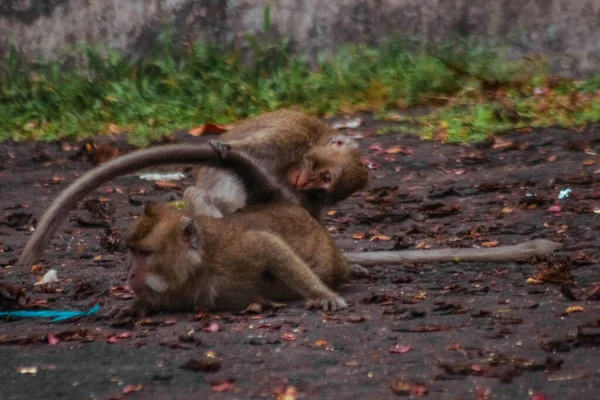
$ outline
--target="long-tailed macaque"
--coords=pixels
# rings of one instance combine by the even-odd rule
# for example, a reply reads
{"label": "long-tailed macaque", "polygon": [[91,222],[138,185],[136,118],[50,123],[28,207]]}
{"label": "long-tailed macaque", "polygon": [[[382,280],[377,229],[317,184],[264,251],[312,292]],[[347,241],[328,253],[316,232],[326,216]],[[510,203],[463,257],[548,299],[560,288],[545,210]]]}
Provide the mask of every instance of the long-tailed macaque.
{"label": "long-tailed macaque", "polygon": [[351,271],[340,250],[322,227],[300,206],[277,204],[249,207],[239,212],[220,218],[198,215],[191,217],[165,203],[152,203],[147,205],[144,214],[135,221],[125,237],[128,251],[127,262],[129,269],[128,283],[135,293],[134,307],[139,311],[176,310],[202,308],[209,310],[227,310],[244,308],[259,297],[281,301],[305,298],[307,306],[333,310],[345,308],[346,302],[332,290],[349,277]]}
{"label": "long-tailed macaque", "polygon": [[[231,130],[222,134],[219,139],[229,145],[232,152],[242,152],[246,155],[284,187],[298,194],[302,206],[318,219],[324,206],[334,204],[367,187],[369,177],[367,168],[362,161],[357,142],[338,133],[319,119],[291,110],[281,110],[263,114],[240,123]],[[227,170],[211,167],[199,167],[196,185],[185,189],[184,198],[189,215],[206,215],[221,217],[243,208],[248,204],[258,203],[248,194],[247,182],[243,182],[233,170]]]}
{"label": "long-tailed macaque", "polygon": [[342,253],[323,227],[301,206],[281,203],[247,207],[241,211],[218,218],[202,215],[190,216],[164,203],[152,203],[147,206],[143,215],[135,221],[125,236],[128,251],[127,262],[129,269],[128,284],[134,290],[135,301],[133,307],[120,310],[116,315],[201,308],[208,310],[228,310],[243,309],[259,297],[278,302],[304,298],[309,309],[314,307],[329,311],[336,311],[347,307],[345,300],[333,291],[357,269],[360,274],[361,267],[348,265],[348,261],[365,264],[411,261],[448,261],[457,257],[473,261],[501,261],[545,253],[556,248],[557,243],[544,240],[538,240],[515,246],[500,247],[492,249],[458,249],[399,251],[383,251],[368,253]]}

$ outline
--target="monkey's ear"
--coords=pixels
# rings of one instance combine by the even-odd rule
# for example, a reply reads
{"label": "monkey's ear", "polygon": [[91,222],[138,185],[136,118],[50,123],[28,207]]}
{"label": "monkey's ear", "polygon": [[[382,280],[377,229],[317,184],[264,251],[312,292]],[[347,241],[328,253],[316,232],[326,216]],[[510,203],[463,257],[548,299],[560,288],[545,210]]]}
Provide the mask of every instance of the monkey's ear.
{"label": "monkey's ear", "polygon": [[158,206],[158,202],[152,201],[151,200],[146,203],[144,211],[144,215],[149,216],[154,216],[155,214],[156,207]]}
{"label": "monkey's ear", "polygon": [[193,218],[186,217],[182,217],[182,223],[183,235],[185,239],[189,244],[191,248],[195,249],[199,249],[200,241],[199,232],[195,222]]}
{"label": "monkey's ear", "polygon": [[334,148],[338,148],[353,149],[358,148],[358,142],[355,140],[346,136],[342,135],[335,135],[330,138],[330,143]]}

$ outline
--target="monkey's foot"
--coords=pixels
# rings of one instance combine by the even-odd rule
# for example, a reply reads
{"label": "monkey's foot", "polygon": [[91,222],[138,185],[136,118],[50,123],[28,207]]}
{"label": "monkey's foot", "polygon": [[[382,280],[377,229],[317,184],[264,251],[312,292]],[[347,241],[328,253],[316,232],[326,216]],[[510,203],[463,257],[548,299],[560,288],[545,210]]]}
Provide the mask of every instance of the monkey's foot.
{"label": "monkey's foot", "polygon": [[371,274],[369,270],[357,264],[351,264],[349,266],[351,274],[352,277],[359,278],[366,278],[371,276]]}
{"label": "monkey's foot", "polygon": [[127,306],[125,307],[116,307],[112,309],[105,314],[105,317],[110,320],[117,320],[127,318],[144,317],[146,313],[135,306]]}
{"label": "monkey's foot", "polygon": [[221,140],[216,139],[212,139],[208,141],[208,143],[215,151],[219,153],[222,159],[225,159],[231,149],[231,145],[221,141]]}
{"label": "monkey's foot", "polygon": [[305,303],[305,307],[310,310],[319,309],[326,311],[336,311],[344,309],[348,307],[348,305],[342,297],[337,296],[332,298],[326,299],[313,300],[309,300]]}

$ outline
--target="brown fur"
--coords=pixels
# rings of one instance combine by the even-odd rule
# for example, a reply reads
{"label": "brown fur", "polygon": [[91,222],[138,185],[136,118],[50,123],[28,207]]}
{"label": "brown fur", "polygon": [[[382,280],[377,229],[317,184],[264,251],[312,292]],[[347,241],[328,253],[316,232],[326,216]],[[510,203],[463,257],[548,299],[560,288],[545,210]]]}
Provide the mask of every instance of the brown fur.
{"label": "brown fur", "polygon": [[[319,119],[291,110],[281,110],[260,115],[242,122],[229,131],[221,135],[221,140],[230,145],[232,152],[245,154],[254,161],[285,188],[296,192],[302,204],[314,217],[318,218],[324,206],[336,203],[365,188],[368,183],[368,170],[363,163],[356,142],[339,134]],[[244,188],[240,180],[231,172],[209,167],[201,167],[198,172],[196,186],[187,189],[184,197],[186,201],[188,214],[193,215],[203,214],[218,217],[229,214],[248,205],[259,203]],[[304,170],[311,181],[307,189],[295,187],[292,176],[296,178]],[[324,171],[331,172],[332,184],[321,194],[315,194],[316,190],[325,186],[318,178]]]}
{"label": "brown fur", "polygon": [[[253,208],[219,219],[197,215],[193,220],[166,204],[148,205],[146,212],[132,226],[125,238],[129,249],[130,282],[136,293],[136,308],[149,311],[168,310],[181,310],[199,308],[210,310],[242,309],[259,297],[281,301],[304,298],[308,305],[328,309],[345,308],[345,301],[331,290],[348,279],[351,270],[339,249],[325,231],[302,207],[289,205],[275,205]],[[162,292],[152,290],[145,283],[148,275],[156,275],[166,283],[167,290]],[[184,227],[193,225],[193,235]],[[135,274],[145,274],[142,279]]]}

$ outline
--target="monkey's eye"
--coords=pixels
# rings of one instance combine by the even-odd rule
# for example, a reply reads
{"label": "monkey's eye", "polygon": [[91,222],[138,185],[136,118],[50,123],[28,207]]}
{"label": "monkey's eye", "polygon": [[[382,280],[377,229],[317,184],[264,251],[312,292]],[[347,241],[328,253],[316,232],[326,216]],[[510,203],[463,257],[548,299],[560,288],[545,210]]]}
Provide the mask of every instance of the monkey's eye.
{"label": "monkey's eye", "polygon": [[321,174],[321,181],[326,184],[330,184],[332,181],[332,177],[330,172],[328,171],[327,171]]}

